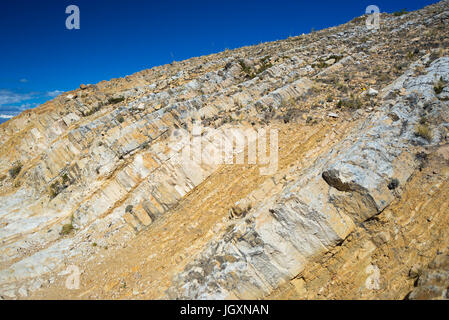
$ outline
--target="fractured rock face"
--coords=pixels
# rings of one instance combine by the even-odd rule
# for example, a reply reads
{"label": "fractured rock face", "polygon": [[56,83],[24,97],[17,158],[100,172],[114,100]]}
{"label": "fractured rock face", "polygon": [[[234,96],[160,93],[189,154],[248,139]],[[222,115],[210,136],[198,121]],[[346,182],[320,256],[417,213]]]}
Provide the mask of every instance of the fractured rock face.
{"label": "fractured rock face", "polygon": [[[398,98],[391,107],[388,103],[380,109],[378,113],[370,117],[328,154],[323,156],[295,181],[285,187],[280,194],[265,200],[252,211],[253,223],[244,222],[238,223],[219,240],[212,242],[196,262],[188,266],[184,272],[177,276],[174,287],[169,290],[169,296],[178,298],[211,299],[237,297],[247,299],[265,295],[301,272],[306,262],[324,253],[347,237],[354,228],[354,223],[360,223],[378,214],[388,206],[401,191],[388,188],[390,179],[397,179],[400,185],[405,184],[418,165],[413,156],[413,125],[417,123],[420,110],[412,107],[406,102],[406,98]],[[430,101],[432,86],[419,79],[405,81],[403,89],[418,95],[422,106]],[[430,74],[438,70],[436,76],[445,76],[449,74],[449,58],[440,58],[427,69]],[[447,103],[441,103],[432,111],[435,115],[448,113]],[[223,264],[213,262],[221,255],[232,256],[234,261]],[[396,122],[392,122],[388,114],[393,110],[400,116]],[[400,119],[407,119],[410,125],[408,129],[402,130]],[[419,88],[406,83],[424,83]],[[206,261],[209,268],[203,268]],[[202,277],[193,277],[199,273]]]}

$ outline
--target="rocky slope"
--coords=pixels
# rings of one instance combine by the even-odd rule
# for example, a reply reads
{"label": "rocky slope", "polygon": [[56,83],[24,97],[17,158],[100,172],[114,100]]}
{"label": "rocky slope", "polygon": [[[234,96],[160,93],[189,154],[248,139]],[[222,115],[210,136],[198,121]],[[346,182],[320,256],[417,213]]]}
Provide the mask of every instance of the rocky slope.
{"label": "rocky slope", "polygon": [[[380,30],[367,30],[364,16],[343,25],[310,34],[173,63],[94,85],[84,85],[0,125],[0,297],[5,298],[133,298],[192,299],[263,298],[279,299],[348,298],[447,298],[449,145],[449,65],[448,41],[449,1],[443,1],[418,11],[398,16],[382,13]],[[225,133],[224,142],[233,144],[229,128],[277,133],[275,170],[268,170],[269,162],[234,164],[208,163],[194,157],[187,162],[179,148],[178,132],[193,132],[199,122],[203,127],[192,136],[211,142],[218,132]],[[64,285],[71,265],[81,269],[80,289],[70,290]],[[248,150],[235,148],[236,159]],[[271,146],[276,136],[266,134]]]}

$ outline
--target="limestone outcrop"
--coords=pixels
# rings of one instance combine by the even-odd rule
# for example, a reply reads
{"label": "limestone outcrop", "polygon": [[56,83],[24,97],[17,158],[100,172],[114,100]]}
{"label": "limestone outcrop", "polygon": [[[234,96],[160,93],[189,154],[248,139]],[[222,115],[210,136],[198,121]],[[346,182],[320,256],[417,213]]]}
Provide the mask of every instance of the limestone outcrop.
{"label": "limestone outcrop", "polygon": [[430,143],[438,144],[442,136],[447,135],[448,103],[435,97],[432,79],[447,79],[449,75],[449,58],[444,57],[433,62],[422,76],[416,77],[410,76],[399,80],[402,86],[395,82],[388,90],[403,90],[406,94],[393,100],[386,100],[376,113],[370,116],[340,143],[327,154],[322,156],[295,180],[285,185],[282,191],[270,198],[258,203],[248,212],[244,221],[239,221],[225,234],[216,241],[209,244],[202,256],[178,276],[178,284],[171,290],[173,298],[215,299],[234,298],[252,299],[268,294],[302,271],[306,262],[321,255],[344,240],[354,229],[354,224],[366,221],[384,210],[401,192],[401,186],[405,185],[420,163],[416,160],[417,145],[429,143],[414,133],[427,104],[433,104],[433,108],[426,113],[426,117],[439,119],[433,129],[434,137]]}

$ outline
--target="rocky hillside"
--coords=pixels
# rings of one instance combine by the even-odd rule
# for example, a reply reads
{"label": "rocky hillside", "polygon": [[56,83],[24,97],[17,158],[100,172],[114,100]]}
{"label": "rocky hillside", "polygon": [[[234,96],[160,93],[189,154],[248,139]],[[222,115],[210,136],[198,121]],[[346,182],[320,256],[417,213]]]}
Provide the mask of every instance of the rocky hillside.
{"label": "rocky hillside", "polygon": [[[100,299],[232,299],[405,299],[448,298],[449,266],[449,42],[449,1],[443,1],[412,13],[381,14],[380,30],[367,30],[365,15],[343,25],[300,36],[173,63],[94,85],[83,85],[0,125],[0,296],[4,299]],[[183,131],[211,142],[218,132],[224,133],[224,143],[233,144],[232,132],[265,132],[270,154],[276,156],[275,166],[260,160],[234,164],[204,162],[195,157],[186,162],[176,138]],[[79,289],[67,288],[66,281],[74,267],[81,271]],[[246,149],[234,148],[234,155],[245,157]]]}

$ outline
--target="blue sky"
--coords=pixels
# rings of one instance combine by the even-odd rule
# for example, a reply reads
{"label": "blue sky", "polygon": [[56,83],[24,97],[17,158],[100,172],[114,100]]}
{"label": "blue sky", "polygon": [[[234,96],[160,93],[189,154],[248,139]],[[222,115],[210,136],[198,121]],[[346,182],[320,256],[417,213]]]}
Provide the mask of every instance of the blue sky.
{"label": "blue sky", "polygon": [[[189,1],[162,0],[158,1],[128,0],[2,0],[0,7],[0,40],[2,45],[0,52],[0,123],[26,109],[34,107],[52,98],[61,92],[76,89],[80,84],[95,83],[113,78],[126,76],[147,68],[225,50],[284,38],[344,23],[364,13],[367,6],[373,4],[379,6],[381,12],[392,12],[402,9],[415,10],[438,1],[423,0],[317,1],[285,0],[267,1],[263,0]],[[65,21],[68,16],[65,12],[66,7],[73,4],[80,8],[80,30],[66,30]]]}

